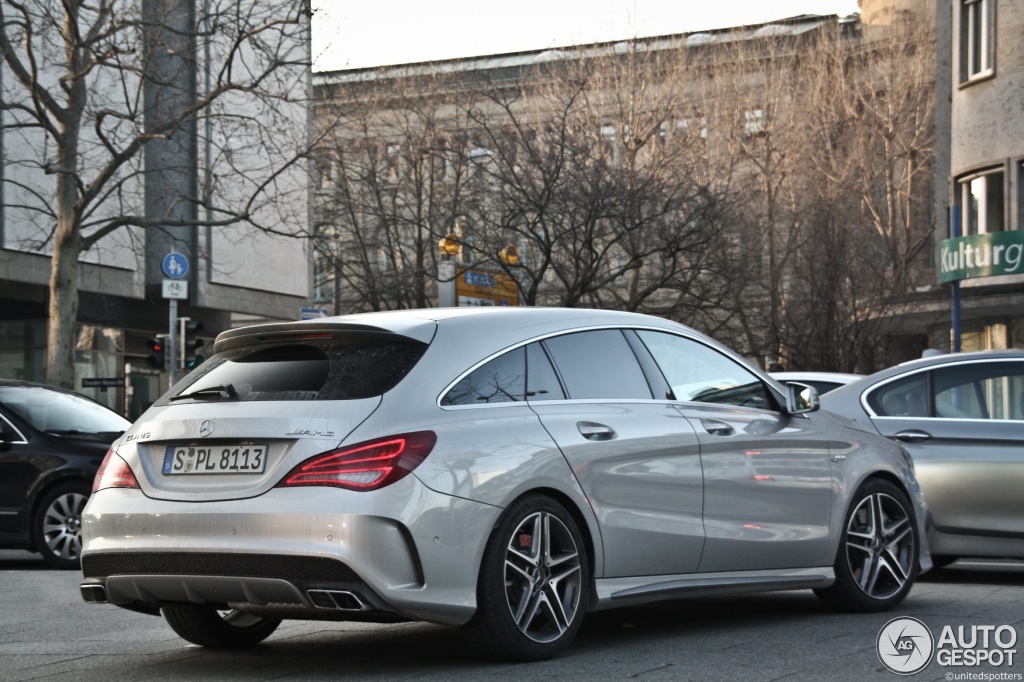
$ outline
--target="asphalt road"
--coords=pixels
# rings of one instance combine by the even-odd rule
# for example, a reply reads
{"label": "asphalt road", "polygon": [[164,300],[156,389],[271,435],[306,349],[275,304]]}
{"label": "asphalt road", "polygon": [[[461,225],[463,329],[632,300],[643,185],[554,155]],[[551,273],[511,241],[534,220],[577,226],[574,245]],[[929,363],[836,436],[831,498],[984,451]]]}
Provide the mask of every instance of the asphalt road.
{"label": "asphalt road", "polygon": [[[898,610],[881,614],[844,614],[827,611],[809,591],[687,600],[666,605],[590,614],[578,639],[564,656],[552,661],[524,664],[492,663],[468,655],[455,629],[425,624],[374,625],[287,621],[263,644],[250,650],[229,652],[207,650],[181,641],[162,620],[109,606],[84,604],[78,593],[79,574],[51,570],[31,553],[0,550],[0,681],[59,680],[114,682],[120,680],[474,680],[485,678],[523,682],[538,680],[712,680],[812,682],[835,680],[898,682],[901,678],[883,667],[875,650],[879,632],[892,618],[910,616],[921,620],[934,635],[937,651],[944,627],[965,626],[965,633],[985,634],[971,626],[1006,626],[1001,635],[1004,645],[1013,632],[1013,652],[1024,650],[1024,562],[962,562],[922,578]],[[1024,679],[1024,661],[976,667],[941,665],[936,657],[911,681]]]}

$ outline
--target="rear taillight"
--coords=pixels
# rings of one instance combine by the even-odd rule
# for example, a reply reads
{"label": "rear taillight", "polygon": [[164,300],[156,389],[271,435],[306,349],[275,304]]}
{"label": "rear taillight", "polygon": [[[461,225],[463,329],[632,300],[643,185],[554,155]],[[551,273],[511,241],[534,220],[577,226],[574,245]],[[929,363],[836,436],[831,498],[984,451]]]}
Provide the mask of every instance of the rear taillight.
{"label": "rear taillight", "polygon": [[102,489],[111,488],[131,488],[136,489],[140,487],[136,478],[127,463],[112,451],[108,450],[95,476],[92,490],[94,493]]}
{"label": "rear taillight", "polygon": [[431,431],[422,431],[368,441],[317,455],[296,467],[279,483],[277,487],[329,486],[358,491],[376,490],[398,481],[416,468],[429,454],[436,442],[436,435]]}

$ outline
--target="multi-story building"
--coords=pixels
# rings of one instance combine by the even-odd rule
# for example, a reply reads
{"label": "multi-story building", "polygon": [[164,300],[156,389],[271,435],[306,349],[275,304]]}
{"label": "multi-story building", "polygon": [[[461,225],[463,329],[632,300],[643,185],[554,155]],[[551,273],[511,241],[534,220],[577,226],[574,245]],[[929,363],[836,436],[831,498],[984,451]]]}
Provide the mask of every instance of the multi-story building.
{"label": "multi-story building", "polygon": [[[1024,117],[1024,43],[1019,39],[1024,29],[1024,2],[1018,0],[939,0],[937,69],[939,85],[937,119],[938,138],[935,189],[936,202],[949,220],[940,221],[936,228],[937,261],[945,299],[934,304],[948,313],[931,333],[938,347],[948,348],[955,344],[949,329],[956,326],[954,309],[959,308],[960,349],[1024,348]],[[958,286],[959,306],[953,291]]]}
{"label": "multi-story building", "polygon": [[[664,314],[705,329],[762,362],[790,361],[807,370],[822,354],[797,357],[812,332],[833,347],[855,339],[855,324],[898,339],[895,354],[866,358],[858,347],[833,351],[848,370],[904,359],[926,347],[925,334],[941,312],[918,319],[905,313],[906,293],[935,281],[928,268],[933,216],[929,200],[934,68],[919,65],[934,49],[933,19],[919,0],[904,11],[874,9],[865,30],[855,18],[800,16],[761,25],[585,46],[318,74],[314,81],[321,125],[340,123],[322,149],[315,219],[322,238],[317,280],[324,307],[342,311],[430,304],[439,238],[454,232],[464,250],[455,257],[469,263],[487,262],[519,279],[526,303],[609,306]],[[516,248],[516,267],[506,267],[500,255],[510,245]],[[878,130],[891,131],[895,144],[878,145]],[[843,308],[799,298],[841,298]],[[645,252],[653,238],[670,247]],[[912,34],[905,29],[919,24],[926,30]]]}
{"label": "multi-story building", "polygon": [[[267,19],[268,32],[244,34],[243,18],[209,30],[217,18],[203,14],[204,2],[142,0],[117,11],[142,10],[150,24],[145,39],[154,47],[144,80],[132,59],[142,59],[141,50],[123,53],[124,69],[98,65],[88,87],[77,176],[86,184],[111,165],[112,151],[145,126],[152,131],[162,118],[177,123],[173,132],[158,135],[113,174],[83,219],[85,237],[124,216],[134,216],[137,224],[120,227],[81,253],[75,356],[75,388],[134,419],[166,388],[169,372],[151,366],[149,339],[171,331],[171,300],[180,316],[202,323],[201,337],[210,337],[247,319],[297,319],[310,300],[309,213],[309,174],[301,159],[308,141],[310,58],[308,14],[287,11],[288,0],[271,3],[238,0],[239,5],[253,4],[246,17]],[[30,101],[10,66],[0,62],[2,179],[0,210],[0,378],[45,381],[49,290],[55,218],[54,143],[19,106]],[[56,99],[60,60],[43,40],[27,49],[35,50]],[[247,63],[233,74],[220,68],[227,54]],[[165,279],[177,282],[169,294],[178,297],[187,286],[187,297],[166,298]],[[264,74],[257,90],[244,78]],[[132,24],[124,22],[109,33],[116,37]],[[202,110],[198,117],[176,113],[190,108]],[[277,50],[256,51],[273,43]],[[169,255],[173,271],[163,266]]]}

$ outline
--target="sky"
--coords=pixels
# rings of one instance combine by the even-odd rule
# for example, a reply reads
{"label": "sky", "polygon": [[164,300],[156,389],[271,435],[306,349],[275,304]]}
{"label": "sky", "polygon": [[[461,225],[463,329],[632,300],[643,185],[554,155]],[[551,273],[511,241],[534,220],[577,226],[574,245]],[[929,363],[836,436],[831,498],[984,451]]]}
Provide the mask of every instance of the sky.
{"label": "sky", "polygon": [[667,34],[686,33],[732,26],[762,23],[803,14],[846,15],[858,11],[857,0],[511,0],[500,2],[493,0],[313,0],[312,45],[315,71],[328,71],[515,52]]}

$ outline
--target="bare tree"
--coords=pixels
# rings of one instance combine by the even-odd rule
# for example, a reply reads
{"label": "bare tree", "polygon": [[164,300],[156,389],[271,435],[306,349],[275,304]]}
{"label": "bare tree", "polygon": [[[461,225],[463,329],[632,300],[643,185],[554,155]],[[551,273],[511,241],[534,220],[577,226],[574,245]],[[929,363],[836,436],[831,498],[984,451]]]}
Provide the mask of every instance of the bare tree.
{"label": "bare tree", "polygon": [[[490,80],[401,75],[377,84],[338,83],[325,120],[337,118],[334,134],[319,152],[326,175],[318,213],[324,256],[344,279],[346,305],[365,310],[426,305],[424,283],[436,277],[437,239],[454,231],[462,243],[462,266],[502,269],[519,283],[525,304],[596,305],[680,315],[715,301],[711,254],[720,253],[724,200],[692,152],[701,142],[676,127],[686,66],[672,56],[626,49],[589,59],[561,59],[521,65],[514,76],[503,73]],[[674,82],[655,80],[673,73]],[[511,246],[517,258],[506,258]]]}
{"label": "bare tree", "polygon": [[468,142],[457,93],[435,92],[433,77],[400,79],[386,84],[354,85],[346,97],[321,102],[319,119],[326,132],[317,154],[322,171],[317,214],[317,248],[322,257],[318,272],[333,285],[334,311],[360,311],[426,307],[434,297],[439,239],[454,230],[464,212],[463,203],[470,164]]}
{"label": "bare tree", "polygon": [[[913,288],[930,231],[927,201],[932,108],[927,66],[931,35],[903,22],[865,38],[833,22],[806,19],[756,30],[741,28],[683,40],[659,39],[537,54],[535,61],[471,76],[422,67],[437,80],[412,84],[417,95],[394,95],[411,81],[390,80],[348,120],[346,138],[338,137],[337,159],[380,157],[386,142],[414,154],[403,166],[402,180],[374,189],[386,168],[338,162],[342,183],[361,185],[358,203],[350,191],[339,205],[360,210],[339,218],[333,230],[351,230],[356,260],[382,242],[361,243],[366,235],[388,235],[387,226],[405,226],[387,240],[388,253],[417,253],[392,247],[399,233],[407,241],[414,226],[427,225],[431,241],[460,223],[464,264],[502,269],[519,282],[525,304],[606,307],[650,312],[679,319],[710,333],[764,364],[781,361],[802,369],[867,370],[880,361],[902,296]],[[440,184],[416,162],[446,134],[449,170]],[[378,272],[360,291],[397,284]],[[419,304],[419,300],[392,294],[387,305]],[[444,207],[428,220],[423,206]],[[426,276],[418,260],[407,272]],[[355,103],[351,86],[342,99]],[[512,246],[519,258],[502,258]]]}
{"label": "bare tree", "polygon": [[894,291],[901,293],[915,285],[914,276],[925,272],[920,266],[933,232],[929,210],[929,188],[935,139],[934,116],[934,51],[935,37],[934,21],[924,17],[896,17],[892,24],[868,32],[857,52],[832,48],[831,73],[844,75],[823,93],[821,100],[828,107],[841,107],[840,116],[850,123],[838,144],[842,154],[826,156],[828,178],[842,178],[861,203],[863,219],[872,226],[885,250]]}
{"label": "bare tree", "polygon": [[889,338],[902,332],[902,308],[915,286],[932,280],[927,261],[927,248],[932,232],[928,185],[934,141],[933,79],[929,76],[934,54],[934,25],[925,16],[913,21],[898,19],[891,25],[870,27],[866,35],[854,38],[837,35],[822,41],[804,58],[804,118],[811,152],[800,173],[814,221],[801,247],[796,270],[799,293],[788,311],[790,327],[803,333],[787,342],[788,361],[792,367],[867,372],[903,359],[918,349],[913,344],[891,356]]}
{"label": "bare tree", "polygon": [[751,33],[741,28],[723,40],[699,49],[704,53],[699,82],[699,105],[707,121],[709,142],[706,160],[718,181],[728,185],[735,205],[731,248],[736,282],[722,312],[723,322],[716,336],[766,365],[776,360],[784,351],[789,335],[787,310],[792,298],[792,284],[796,255],[807,236],[811,199],[804,186],[802,168],[810,164],[803,110],[806,86],[801,70],[807,55],[826,28],[819,26],[816,32],[791,31],[780,27],[778,32]]}
{"label": "bare tree", "polygon": [[[726,199],[707,175],[700,172],[694,150],[701,142],[675,126],[684,108],[687,64],[670,51],[658,52],[623,44],[596,56],[558,60],[524,69],[515,87],[490,87],[470,115],[487,153],[479,157],[481,182],[476,194],[480,228],[478,239],[487,254],[520,281],[526,304],[591,305],[683,316],[709,303],[711,287],[691,286],[712,280],[715,273],[707,264],[720,245]],[[499,253],[508,244],[516,246],[522,257],[514,268],[501,261]]]}
{"label": "bare tree", "polygon": [[[195,4],[187,0],[67,0],[63,2],[3,0],[0,4],[0,49],[6,69],[2,99],[7,160],[21,171],[7,176],[6,207],[40,229],[28,239],[52,249],[47,376],[50,383],[71,387],[74,379],[74,330],[78,311],[80,258],[114,240],[142,237],[131,228],[143,229],[246,224],[272,232],[290,233],[277,212],[265,210],[283,192],[299,192],[288,172],[306,152],[281,141],[306,143],[305,119],[297,120],[287,105],[306,98],[309,0],[208,0],[195,17]],[[190,187],[173,179],[161,197],[154,197],[150,174],[190,171],[201,153],[212,173]],[[162,164],[158,154],[146,155],[147,147],[163,143],[162,152],[191,149],[186,161]],[[201,61],[209,78],[196,84],[197,66]],[[231,176],[232,167],[246,171],[246,179]],[[196,150],[196,136],[204,139],[204,151]],[[197,40],[206,48],[200,55]]]}
{"label": "bare tree", "polygon": [[708,75],[702,79],[702,106],[711,127],[708,162],[722,181],[730,183],[736,204],[735,247],[744,277],[718,336],[764,364],[779,361],[800,369],[873,370],[892,333],[898,330],[896,311],[921,270],[923,250],[931,233],[926,179],[931,151],[931,81],[926,77],[930,35],[927,22],[883,27],[865,38],[830,25],[796,34],[781,29],[773,35],[745,37],[741,33],[730,44],[708,52]]}

